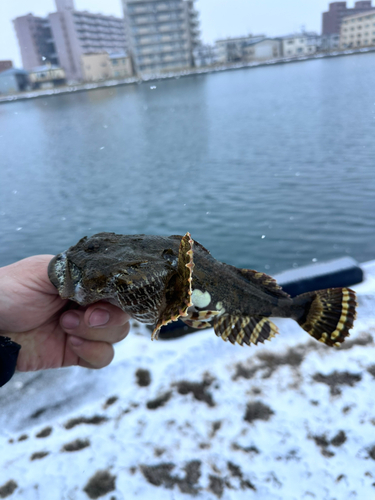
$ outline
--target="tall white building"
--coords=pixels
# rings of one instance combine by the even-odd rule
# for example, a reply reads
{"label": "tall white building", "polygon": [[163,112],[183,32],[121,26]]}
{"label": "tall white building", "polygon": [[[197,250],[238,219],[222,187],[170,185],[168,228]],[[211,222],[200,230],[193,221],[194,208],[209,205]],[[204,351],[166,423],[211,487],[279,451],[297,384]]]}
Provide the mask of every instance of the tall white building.
{"label": "tall white building", "polygon": [[199,43],[199,27],[198,14],[194,7],[194,0],[123,0],[123,5],[127,39],[137,73],[157,73],[189,68],[194,66],[193,50]]}

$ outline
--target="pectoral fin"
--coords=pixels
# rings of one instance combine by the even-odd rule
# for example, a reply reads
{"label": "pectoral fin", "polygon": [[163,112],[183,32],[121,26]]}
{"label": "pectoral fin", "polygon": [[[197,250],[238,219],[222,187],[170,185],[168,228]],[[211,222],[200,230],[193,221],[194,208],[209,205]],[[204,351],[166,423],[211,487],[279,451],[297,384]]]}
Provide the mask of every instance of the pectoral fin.
{"label": "pectoral fin", "polygon": [[193,258],[193,241],[189,233],[185,234],[180,243],[177,267],[177,273],[171,279],[166,292],[166,307],[162,310],[152,335],[152,340],[157,339],[161,327],[188,315],[187,310],[192,304],[191,300],[192,288],[192,278],[194,265]]}
{"label": "pectoral fin", "polygon": [[240,317],[228,315],[224,315],[214,319],[214,330],[217,336],[221,337],[225,341],[229,340],[233,345],[237,342],[240,346],[244,344],[250,345],[250,343],[256,344],[265,340],[269,340],[274,337],[278,330],[276,326],[266,317]]}

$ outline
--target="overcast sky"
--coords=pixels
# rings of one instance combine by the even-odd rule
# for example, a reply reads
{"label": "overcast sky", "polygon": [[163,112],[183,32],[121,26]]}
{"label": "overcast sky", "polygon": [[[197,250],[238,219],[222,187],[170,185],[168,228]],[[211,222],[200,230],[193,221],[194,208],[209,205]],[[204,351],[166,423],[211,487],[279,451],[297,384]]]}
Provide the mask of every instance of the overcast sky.
{"label": "overcast sky", "polygon": [[[196,7],[200,14],[202,40],[210,43],[219,38],[239,36],[251,33],[256,34],[263,33],[269,36],[275,36],[299,31],[303,25],[309,31],[321,32],[321,13],[327,9],[330,0],[205,0],[196,0]],[[12,59],[16,66],[21,66],[21,59],[12,21],[15,17],[21,16],[31,12],[35,15],[44,16],[56,10],[54,0],[0,0],[0,59]],[[121,0],[75,0],[76,9],[122,16]],[[353,7],[354,1],[348,1],[348,7]]]}

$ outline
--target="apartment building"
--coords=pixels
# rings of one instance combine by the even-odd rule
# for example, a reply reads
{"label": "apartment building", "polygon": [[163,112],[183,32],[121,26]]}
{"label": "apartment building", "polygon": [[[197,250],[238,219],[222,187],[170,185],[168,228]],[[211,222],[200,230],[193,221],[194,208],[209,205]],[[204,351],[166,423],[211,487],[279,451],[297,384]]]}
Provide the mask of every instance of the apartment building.
{"label": "apartment building", "polygon": [[141,74],[146,73],[158,73],[191,68],[194,64],[193,51],[199,44],[200,33],[199,28],[198,14],[194,7],[194,0],[122,0],[127,37],[136,72]]}
{"label": "apartment building", "polygon": [[127,54],[123,53],[111,54],[110,56],[106,51],[101,53],[93,53],[83,54],[81,59],[83,78],[86,81],[91,82],[115,78],[118,79],[127,78],[132,76],[132,66],[130,58]]}
{"label": "apartment building", "polygon": [[133,67],[132,62],[130,56],[126,53],[113,53],[109,55],[113,73],[113,77],[121,79],[124,78],[130,78],[133,74]]}
{"label": "apartment building", "polygon": [[328,52],[339,49],[340,47],[340,34],[338,33],[332,33],[334,34],[322,35],[321,38],[320,51],[324,52]]}
{"label": "apartment building", "polygon": [[107,52],[108,54],[115,53],[124,52],[127,46],[123,19],[99,14],[95,14],[84,11],[76,11],[74,8],[73,0],[56,0],[57,12],[48,15],[60,63],[64,69],[69,80],[83,80],[82,65],[81,58],[83,54]]}
{"label": "apartment building", "polygon": [[58,55],[57,55],[50,24],[48,19],[35,16],[31,13],[24,16],[17,17],[13,22],[17,37],[21,53],[22,61],[24,69],[29,70],[35,67],[48,63],[55,65],[59,65]]}
{"label": "apartment building", "polygon": [[301,33],[297,33],[281,37],[282,43],[282,53],[284,57],[295,57],[300,56],[311,55],[317,52],[320,48],[320,37],[317,33],[313,32],[303,32]]}
{"label": "apartment building", "polygon": [[65,71],[67,80],[82,80],[83,76],[81,58],[83,54],[96,52],[119,53],[126,51],[127,46],[123,19],[112,16],[90,13],[86,11],[76,11],[73,0],[55,0],[57,12],[49,14],[48,18],[41,18],[30,14],[15,19],[14,24],[19,42],[24,68],[29,70],[47,63],[61,66]]}
{"label": "apartment building", "polygon": [[194,48],[193,53],[195,67],[199,68],[204,67],[212,66],[218,63],[216,47],[208,44],[200,44]]}
{"label": "apartment building", "polygon": [[346,17],[342,22],[340,34],[340,47],[341,49],[371,46],[375,46],[375,10],[361,13]]}
{"label": "apartment building", "polygon": [[282,46],[281,39],[277,38],[265,38],[262,40],[251,42],[244,48],[244,60],[248,62],[260,62],[275,59],[281,57],[282,53]]}
{"label": "apartment building", "polygon": [[251,35],[251,34],[245,37],[230,38],[222,39],[215,41],[215,44],[218,62],[222,64],[240,62],[244,61],[246,58],[246,48],[252,44],[266,39],[266,35]]}
{"label": "apartment building", "polygon": [[358,14],[365,12],[369,10],[375,10],[375,7],[372,7],[371,1],[365,0],[355,2],[353,9],[347,7],[347,2],[334,2],[329,4],[329,11],[322,13],[322,35],[339,34],[341,28],[341,24],[343,20],[346,16]]}
{"label": "apartment building", "polygon": [[59,67],[48,64],[43,66],[34,68],[32,71],[29,71],[29,79],[32,89],[47,88],[51,88],[55,86],[63,85],[66,81],[65,73],[63,69]]}

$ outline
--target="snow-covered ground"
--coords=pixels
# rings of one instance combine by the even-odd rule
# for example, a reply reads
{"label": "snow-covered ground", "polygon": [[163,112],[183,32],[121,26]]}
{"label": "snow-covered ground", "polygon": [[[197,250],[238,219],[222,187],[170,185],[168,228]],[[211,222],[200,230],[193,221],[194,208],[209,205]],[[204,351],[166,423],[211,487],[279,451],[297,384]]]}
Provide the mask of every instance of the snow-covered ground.
{"label": "snow-covered ground", "polygon": [[129,338],[117,346],[115,362],[102,371],[90,371],[77,368],[16,375],[0,392],[0,498],[35,500],[126,499],[180,500],[194,496],[207,500],[226,499],[288,500],[297,499],[366,499],[375,498],[375,271],[375,261],[364,265],[366,280],[356,287],[359,301],[358,316],[352,335],[340,349],[329,348],[313,340],[291,320],[277,320],[280,333],[271,343],[251,348],[230,345],[217,338],[212,329],[171,341],[150,342],[150,331],[141,325],[135,325]]}

